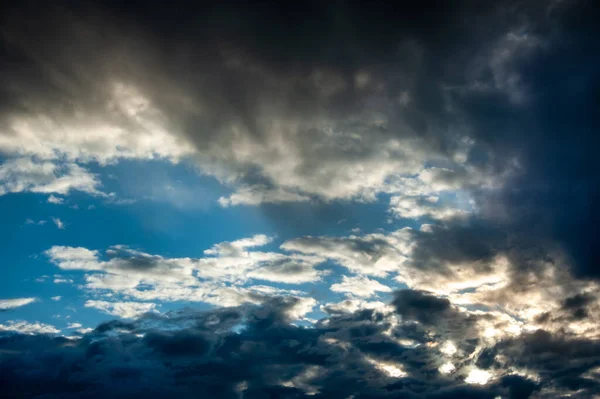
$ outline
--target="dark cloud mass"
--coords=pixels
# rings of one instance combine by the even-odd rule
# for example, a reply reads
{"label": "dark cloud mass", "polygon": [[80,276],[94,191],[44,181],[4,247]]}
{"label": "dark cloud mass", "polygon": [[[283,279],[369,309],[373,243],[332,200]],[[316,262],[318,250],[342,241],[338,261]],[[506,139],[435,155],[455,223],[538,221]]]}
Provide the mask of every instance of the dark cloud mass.
{"label": "dark cloud mass", "polygon": [[[407,337],[414,326],[410,321],[399,324],[392,322],[393,315],[372,310],[331,316],[321,321],[313,329],[289,325],[285,310],[294,303],[275,299],[260,307],[222,309],[204,313],[182,311],[161,316],[148,315],[128,324],[111,322],[102,324],[89,334],[75,340],[41,335],[6,335],[0,338],[3,397],[144,397],[150,394],[156,397],[282,397],[286,398],[305,397],[407,397],[464,397],[483,398],[505,395],[512,398],[527,397],[539,387],[536,383],[520,376],[500,377],[487,388],[471,387],[453,378],[444,377],[437,370],[440,355],[434,347],[401,345],[397,338]],[[493,350],[506,356],[516,364],[528,360],[529,352],[538,355],[547,350],[554,355],[559,366],[560,356],[574,355],[582,364],[574,370],[572,366],[549,367],[552,376],[567,372],[570,378],[564,384],[584,384],[582,375],[596,364],[595,343],[585,341],[569,342],[540,330],[525,340],[499,344]],[[448,311],[448,305],[418,292],[402,291],[397,298],[413,297],[406,306],[398,301],[394,303],[400,314],[410,308],[435,314]],[[382,363],[393,362],[408,375],[392,378],[373,359]],[[423,345],[432,340],[425,331],[412,334],[412,338]],[[589,350],[575,349],[577,345],[587,345]],[[237,325],[244,325],[237,333],[232,330]],[[528,340],[535,344],[525,348]]]}
{"label": "dark cloud mass", "polygon": [[[57,268],[86,271],[87,289],[141,300],[197,300],[227,306],[202,313],[190,310],[134,317],[149,307],[89,300],[87,306],[130,317],[129,321],[111,321],[69,338],[26,331],[21,324],[0,325],[0,396],[10,398],[362,398],[593,398],[600,394],[600,304],[596,293],[600,279],[600,175],[597,161],[600,144],[600,3],[591,0],[513,1],[337,1],[184,2],[120,1],[5,2],[0,9],[0,194],[24,192],[67,195],[71,190],[117,202],[90,170],[126,160],[185,162],[233,191],[217,200],[220,207],[279,205],[262,213],[277,225],[341,223],[355,217],[341,208],[326,215],[331,204],[385,202],[391,222],[411,221],[412,229],[350,235],[294,237],[268,253],[247,249],[271,243],[267,236],[216,244],[203,258],[161,257],[122,246],[110,247],[105,258],[96,251],[58,244],[44,252]],[[321,305],[324,317],[314,321],[298,310],[298,291],[282,297],[275,288],[244,292],[235,285],[252,279],[288,284],[315,283],[330,275],[330,263],[349,273],[335,291],[349,293],[344,301]],[[311,215],[285,215],[309,203]],[[365,301],[378,292],[391,294],[390,300]],[[199,277],[214,284],[198,295]],[[161,288],[141,291],[142,283]]]}
{"label": "dark cloud mass", "polygon": [[[306,397],[411,398],[492,398],[496,397],[527,398],[544,387],[547,398],[568,391],[576,397],[589,397],[599,387],[589,373],[600,365],[600,348],[597,342],[585,339],[575,339],[541,330],[501,342],[478,354],[475,348],[477,339],[456,337],[456,342],[473,343],[469,349],[475,356],[473,363],[491,371],[525,368],[530,372],[538,372],[541,380],[514,373],[496,375],[486,387],[470,386],[457,377],[444,376],[438,369],[442,356],[431,333],[445,335],[437,325],[440,316],[467,327],[470,321],[444,301],[421,292],[404,290],[397,293],[392,313],[370,310],[331,315],[310,328],[291,326],[286,311],[295,301],[276,298],[258,307],[225,308],[202,313],[186,310],[158,316],[149,314],[129,323],[107,322],[78,339],[40,335],[3,335],[0,340],[3,397],[147,397],[207,397],[256,398],[271,397],[294,398]],[[467,373],[470,365],[459,365],[462,374]],[[424,329],[413,322],[415,318],[423,320]],[[407,337],[420,345],[402,343]],[[407,319],[399,323],[394,319],[399,314]]]}

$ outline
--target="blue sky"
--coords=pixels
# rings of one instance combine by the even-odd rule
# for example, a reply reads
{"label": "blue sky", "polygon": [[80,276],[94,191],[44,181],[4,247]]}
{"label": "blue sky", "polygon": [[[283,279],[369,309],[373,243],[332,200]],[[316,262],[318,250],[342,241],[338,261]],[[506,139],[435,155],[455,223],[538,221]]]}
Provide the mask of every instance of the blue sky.
{"label": "blue sky", "polygon": [[[340,202],[304,204],[272,204],[224,208],[218,204],[219,197],[232,193],[231,188],[210,177],[202,176],[189,165],[183,163],[126,161],[115,165],[102,166],[94,165],[89,169],[99,176],[104,192],[115,193],[109,200],[75,192],[66,196],[51,194],[21,193],[0,196],[3,209],[12,209],[3,223],[3,262],[10,266],[3,269],[2,290],[6,298],[32,297],[37,300],[26,306],[1,314],[2,321],[21,319],[39,322],[65,328],[73,322],[92,327],[114,316],[83,306],[88,299],[104,297],[83,288],[85,273],[79,270],[62,270],[50,261],[45,251],[54,246],[82,247],[101,251],[115,245],[125,245],[134,249],[169,258],[191,257],[202,258],[204,251],[221,242],[233,241],[262,233],[274,239],[260,249],[275,252],[284,241],[300,236],[344,236],[358,232],[392,231],[407,226],[419,228],[415,221],[391,219],[387,207],[378,201],[363,203]],[[345,295],[330,291],[329,286],[341,280],[344,270],[332,262],[325,261],[320,268],[332,271],[323,280],[298,284],[265,283],[281,289],[291,288],[309,292],[324,303],[342,300]],[[202,302],[190,303],[158,301],[161,312],[184,306],[204,308],[211,305]],[[61,203],[49,203],[50,197],[60,199]],[[265,284],[264,280],[256,280],[254,284]],[[60,219],[61,227],[55,221]]]}

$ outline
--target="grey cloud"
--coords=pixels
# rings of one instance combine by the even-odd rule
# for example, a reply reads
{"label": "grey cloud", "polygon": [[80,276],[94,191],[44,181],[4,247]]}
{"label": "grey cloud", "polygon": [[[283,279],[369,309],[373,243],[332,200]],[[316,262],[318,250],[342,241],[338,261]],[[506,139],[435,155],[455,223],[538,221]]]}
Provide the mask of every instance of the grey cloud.
{"label": "grey cloud", "polygon": [[[479,337],[479,332],[476,326],[477,316],[469,315],[462,312],[455,308],[448,299],[438,297],[427,292],[411,290],[399,290],[395,295],[392,304],[395,308],[397,313],[401,315],[405,320],[417,321],[433,332],[447,338],[457,339],[459,342],[469,340],[477,341]],[[466,342],[467,345],[472,345],[474,342]]]}
{"label": "grey cloud", "polygon": [[[443,360],[433,344],[437,339],[428,334],[410,332],[419,325],[411,321],[399,322],[392,317],[396,313],[372,309],[331,316],[308,328],[290,325],[289,311],[296,305],[296,299],[273,298],[260,306],[247,306],[200,312],[188,309],[163,315],[149,314],[129,322],[106,322],[75,340],[43,335],[3,335],[0,340],[3,393],[9,397],[35,397],[40,394],[63,398],[82,396],[144,397],[150,392],[156,397],[197,394],[236,398],[275,395],[286,398],[321,397],[399,398],[492,397],[528,398],[538,391],[547,394],[563,388],[570,392],[593,392],[597,379],[586,377],[594,369],[596,349],[592,341],[554,336],[544,331],[499,343],[489,349],[505,364],[494,361],[485,366],[498,376],[484,386],[463,384],[460,370],[454,379],[440,374],[437,369]],[[431,310],[427,325],[436,325],[435,316],[461,317],[445,300],[417,292],[397,293],[399,312],[408,307]],[[538,383],[512,372],[511,366],[540,371]],[[545,353],[553,354],[552,364],[561,364],[558,369],[537,361]],[[402,344],[400,339],[417,339],[421,346]]]}
{"label": "grey cloud", "polygon": [[[15,66],[23,65],[11,79],[23,83],[21,91],[6,82],[3,120],[7,131],[3,151],[13,154],[27,152],[43,157],[53,157],[55,151],[73,159],[106,162],[122,158],[194,158],[203,170],[225,181],[242,183],[237,193],[220,201],[225,205],[262,202],[304,201],[312,195],[325,199],[373,200],[391,176],[419,173],[425,162],[442,162],[461,170],[463,161],[453,159],[463,151],[465,132],[447,134],[442,87],[462,79],[455,71],[439,71],[444,56],[459,64],[465,63],[459,56],[455,61],[447,50],[466,43],[470,55],[487,45],[471,39],[474,35],[461,27],[463,18],[480,18],[485,22],[469,26],[487,40],[503,36],[524,9],[507,14],[494,7],[487,11],[471,3],[458,7],[400,7],[354,4],[335,7],[314,3],[255,8],[252,12],[242,5],[198,9],[186,15],[166,13],[150,4],[134,11],[128,7],[73,6],[27,13],[18,7],[5,14],[12,16],[3,31],[9,57]],[[308,17],[313,20],[310,31],[295,23],[282,25],[280,13],[298,21]],[[57,133],[86,128],[87,136]],[[49,121],[50,128],[39,129],[40,119]],[[39,140],[26,142],[30,130]],[[29,20],[31,24],[12,23],[22,18]],[[287,37],[283,43],[272,38]]]}

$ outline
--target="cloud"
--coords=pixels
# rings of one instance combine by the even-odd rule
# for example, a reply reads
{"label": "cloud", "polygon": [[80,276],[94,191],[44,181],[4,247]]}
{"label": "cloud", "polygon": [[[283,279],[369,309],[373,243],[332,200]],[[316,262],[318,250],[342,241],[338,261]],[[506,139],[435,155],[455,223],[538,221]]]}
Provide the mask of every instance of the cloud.
{"label": "cloud", "polygon": [[390,199],[390,210],[399,217],[415,219],[425,217],[429,217],[435,219],[443,219],[454,218],[467,213],[466,211],[446,206],[437,206],[438,199],[440,198],[432,196],[424,198],[420,197],[407,197],[395,196]]}
{"label": "cloud", "polygon": [[[323,275],[328,274],[328,271],[319,271],[314,268],[314,263],[300,261],[301,257],[296,259],[292,258],[283,258],[272,262],[256,270],[248,272],[247,276],[253,279],[292,284],[306,283],[319,281]],[[319,263],[320,259],[316,258],[314,259]]]}
{"label": "cloud", "polygon": [[28,218],[25,222],[26,225],[43,225],[47,223],[47,221],[45,220],[40,220],[37,222],[36,222],[33,220]]}
{"label": "cloud", "polygon": [[80,166],[73,163],[69,163],[62,165],[48,161],[39,162],[29,158],[19,158],[6,161],[0,165],[0,196],[8,193],[29,192],[49,194],[53,193],[65,195],[73,191],[79,191],[98,196],[106,196],[104,192],[99,191],[100,183],[96,176]]}
{"label": "cloud", "polygon": [[20,307],[37,301],[37,298],[29,297],[31,298],[24,298],[4,299],[0,299],[0,311],[3,311],[12,309]]}
{"label": "cloud", "polygon": [[219,197],[219,204],[224,207],[243,205],[257,205],[265,203],[303,202],[309,201],[311,197],[280,189],[269,189],[262,186],[241,187],[228,197]]}
{"label": "cloud", "polygon": [[[483,333],[482,339],[494,341],[505,335],[519,334],[522,330],[531,331],[541,327],[553,332],[564,331],[590,338],[599,337],[593,326],[600,318],[600,303],[592,293],[598,289],[598,282],[578,279],[568,268],[560,267],[560,251],[547,252],[545,257],[538,256],[536,249],[520,237],[514,237],[502,228],[488,224],[484,221],[471,218],[450,219],[441,225],[430,225],[421,230],[403,229],[388,233],[353,235],[346,237],[305,237],[284,242],[280,248],[326,258],[364,277],[352,277],[352,281],[370,276],[392,278],[418,292],[423,291],[444,296],[454,304],[471,309],[484,309],[487,316],[473,321]],[[331,288],[335,291],[343,290],[357,295],[370,295],[369,284],[366,280],[358,284],[334,284]],[[514,244],[518,238],[522,240],[520,244]]]}
{"label": "cloud", "polygon": [[[66,192],[72,189],[99,190],[88,175],[86,184],[73,185],[71,174],[83,178],[86,164],[117,162],[122,159],[193,161],[201,172],[232,186],[234,193],[219,200],[223,206],[277,202],[354,200],[371,202],[391,194],[390,211],[399,217],[445,219],[463,212],[514,218],[515,228],[537,228],[531,232],[562,243],[580,274],[593,277],[596,256],[586,237],[593,237],[594,199],[594,140],[588,136],[598,124],[588,107],[595,103],[597,75],[582,54],[595,37],[595,28],[583,6],[563,4],[549,10],[507,0],[484,11],[471,3],[439,6],[431,13],[426,5],[400,12],[385,5],[350,5],[342,9],[314,5],[291,13],[298,19],[308,15],[314,22],[309,31],[299,25],[280,27],[282,9],[247,10],[243,7],[225,7],[188,13],[202,20],[178,16],[174,25],[153,5],[140,16],[127,9],[98,5],[85,11],[48,5],[38,16],[16,6],[8,10],[2,34],[7,50],[10,79],[1,81],[2,94],[0,150],[14,159],[4,164],[36,162],[49,179],[47,163],[64,169],[60,184],[40,184],[24,172],[3,185],[4,192],[32,190]],[[448,189],[461,191],[461,201],[447,200]],[[581,194],[573,195],[567,187],[579,187]],[[557,158],[569,167],[555,168]],[[581,225],[587,234],[576,234]],[[432,196],[440,199],[430,207]]]}
{"label": "cloud", "polygon": [[[310,199],[371,201],[390,190],[389,181],[416,175],[429,163],[445,163],[448,168],[478,173],[478,168],[464,168],[469,150],[475,142],[461,126],[446,135],[446,121],[432,116],[422,98],[427,94],[437,104],[446,95],[438,66],[445,64],[429,54],[440,54],[439,44],[418,29],[391,29],[385,34],[369,26],[381,17],[394,15],[394,23],[407,27],[416,16],[433,25],[440,35],[465,40],[470,37],[445,30],[455,26],[438,23],[439,15],[398,13],[381,6],[365,10],[358,5],[339,12],[350,32],[340,32],[328,7],[314,7],[316,37],[296,27],[287,37],[298,39],[296,52],[266,38],[280,36],[277,12],[257,10],[268,28],[256,26],[255,16],[238,7],[192,13],[203,16],[203,22],[178,19],[176,37],[161,34],[163,23],[147,24],[135,16],[105,7],[78,15],[72,9],[48,6],[43,18],[28,14],[36,40],[18,23],[5,24],[4,36],[17,65],[24,64],[28,67],[15,69],[12,78],[22,90],[5,83],[7,98],[1,120],[6,133],[0,142],[1,152],[30,156],[49,161],[60,159],[81,163],[95,161],[104,164],[122,159],[193,160],[201,171],[235,187],[234,194],[220,199],[221,206],[249,205],[277,202],[304,202]],[[504,88],[515,74],[508,57],[500,58],[510,41],[490,56],[497,77],[495,85]],[[477,28],[499,43],[506,37],[506,27],[494,22]],[[197,23],[211,25],[214,18],[223,22],[218,33],[210,29],[195,31]],[[468,40],[474,48],[468,54],[475,57],[489,45]],[[475,11],[467,7],[457,7],[456,12],[466,16]],[[13,21],[25,16],[18,7],[12,10]],[[355,34],[364,38],[348,46],[347,39]],[[496,8],[483,18],[495,22]],[[192,48],[203,48],[201,58]],[[448,63],[466,61],[449,57]],[[424,191],[431,191],[421,179]],[[461,79],[453,74],[448,80]]]}
{"label": "cloud", "polygon": [[28,334],[32,335],[41,334],[56,334],[60,332],[60,330],[53,326],[47,324],[36,322],[33,323],[25,321],[16,321],[10,320],[5,324],[0,324],[0,332],[14,332],[22,334]]}
{"label": "cloud", "polygon": [[156,304],[152,303],[124,302],[112,302],[93,300],[87,300],[84,305],[85,307],[97,309],[105,313],[123,318],[132,318],[137,317],[147,312],[154,311]]}
{"label": "cloud", "polygon": [[54,280],[52,281],[56,284],[69,283],[73,283],[73,280],[71,279],[62,278],[62,277],[55,276]]}
{"label": "cloud", "polygon": [[363,276],[353,276],[349,277],[344,275],[342,278],[342,282],[334,284],[330,287],[331,291],[349,293],[361,297],[370,297],[376,294],[376,292],[392,292],[391,288],[375,280],[373,280]]}
{"label": "cloud", "polygon": [[403,252],[409,250],[405,239],[409,236],[408,230],[400,230],[392,234],[386,235],[377,233],[360,236],[352,235],[348,237],[304,237],[290,240],[283,243],[280,247],[287,251],[291,251],[314,255],[334,260],[351,271],[360,274],[383,277],[389,273],[397,271],[406,258]]}
{"label": "cloud", "polygon": [[261,281],[289,284],[314,283],[320,280],[328,271],[315,268],[326,260],[317,256],[258,251],[253,249],[268,244],[273,239],[264,235],[255,236],[230,242],[222,242],[204,251],[207,256],[200,258],[170,258],[149,254],[119,245],[111,247],[105,251],[104,256],[98,251],[80,247],[54,246],[44,252],[56,266],[65,270],[79,270],[88,271],[82,288],[99,293],[113,292],[143,301],[152,301],[156,300],[173,301],[185,300],[232,306],[246,302],[257,303],[264,300],[265,294],[261,292],[260,286],[251,286],[250,282]]}
{"label": "cloud", "polygon": [[[424,292],[398,291],[393,308],[368,307],[330,315],[309,328],[290,324],[299,302],[293,298],[272,298],[261,305],[251,305],[200,312],[188,309],[163,314],[149,313],[128,321],[107,321],[74,340],[42,334],[20,335],[0,339],[0,367],[3,371],[5,392],[20,392],[30,396],[41,394],[91,396],[103,395],[141,397],[152,391],[154,396],[214,395],[227,397],[276,395],[280,397],[407,397],[411,398],[474,397],[531,397],[534,392],[550,397],[563,394],[591,395],[597,387],[597,344],[593,341],[539,331],[504,340],[483,348],[469,336],[455,335],[457,350],[450,352],[443,348],[447,338],[439,327],[438,318],[454,319],[449,324],[463,323],[468,312],[455,308],[444,299]],[[76,371],[78,384],[67,384],[68,372],[75,365],[81,365]],[[445,372],[438,371],[447,361],[450,355],[454,368],[447,367]],[[407,320],[400,317],[397,311],[408,316]],[[428,330],[423,330],[419,320],[423,321]]]}
{"label": "cloud", "polygon": [[53,196],[55,195],[50,195],[47,200],[48,203],[57,204],[63,204],[64,202],[64,198]]}
{"label": "cloud", "polygon": [[53,223],[55,224],[58,229],[65,229],[65,225],[63,221],[59,218],[52,218]]}
{"label": "cloud", "polygon": [[[222,207],[283,203],[294,211],[294,201],[315,210],[323,202],[343,209],[350,202],[385,202],[396,225],[418,227],[343,236],[310,236],[289,238],[276,250],[266,235],[219,243],[197,258],[172,258],[120,245],[101,250],[55,245],[45,253],[59,269],[84,271],[81,288],[103,312],[136,316],[136,304],[180,300],[232,307],[201,315],[183,312],[172,317],[150,314],[135,320],[103,325],[74,343],[57,337],[2,338],[2,385],[21,395],[63,394],[68,385],[72,396],[106,396],[101,387],[127,397],[134,395],[232,397],[532,397],[589,397],[598,390],[599,285],[597,148],[599,71],[593,49],[599,35],[594,2],[554,2],[546,8],[530,2],[501,1],[487,8],[472,2],[415,5],[306,3],[251,7],[226,5],[186,7],[90,5],[86,7],[46,5],[33,14],[28,6],[10,6],[2,14],[2,49],[7,62],[0,77],[0,195],[25,191],[62,197],[77,191],[108,198],[95,171],[122,160],[186,162],[232,189],[218,201]],[[323,320],[310,320],[316,301],[305,293],[278,286],[319,282],[329,271],[329,263],[344,268],[345,276],[330,289],[368,298],[388,287],[374,278],[390,278],[409,289],[394,293],[391,305],[350,297],[338,303],[322,303]],[[266,212],[269,217],[289,223],[286,214]]]}

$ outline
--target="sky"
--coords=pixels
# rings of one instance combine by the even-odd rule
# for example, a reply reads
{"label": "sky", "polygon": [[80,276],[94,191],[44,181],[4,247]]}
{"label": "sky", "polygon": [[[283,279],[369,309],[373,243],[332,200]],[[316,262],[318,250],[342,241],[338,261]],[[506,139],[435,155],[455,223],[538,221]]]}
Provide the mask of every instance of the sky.
{"label": "sky", "polygon": [[596,155],[600,146],[600,34],[597,2],[581,0],[422,1],[418,2],[355,1],[219,2],[73,1],[1,3],[0,17],[0,396],[10,398],[360,398],[593,398],[600,394],[600,210],[600,171]]}

